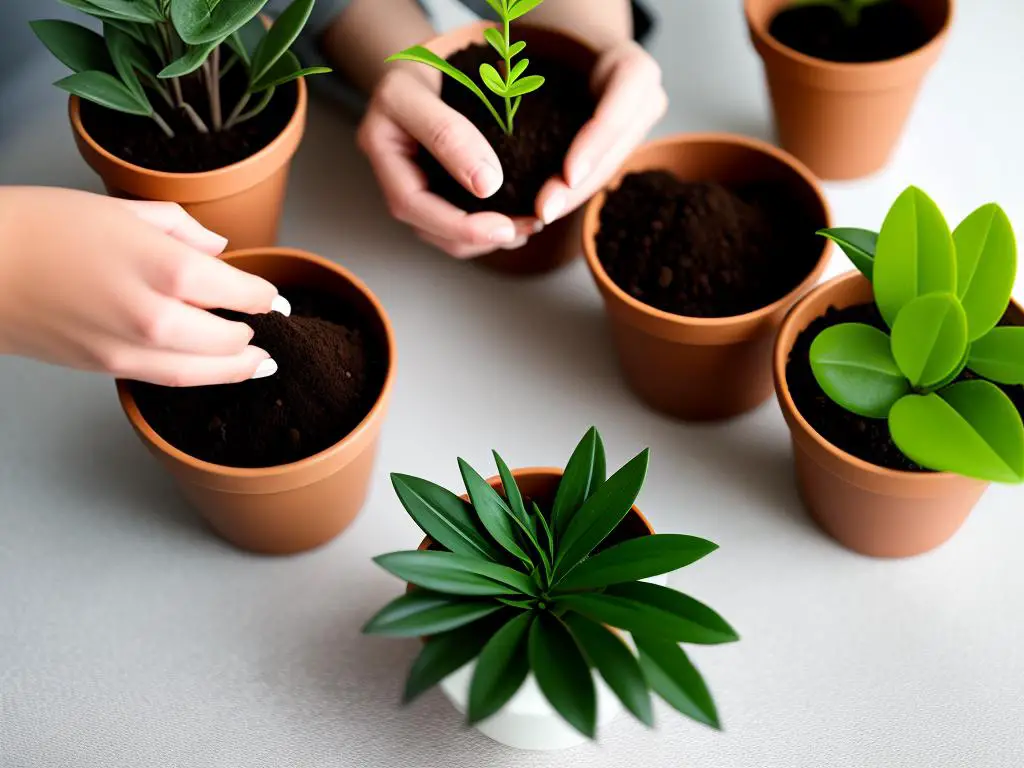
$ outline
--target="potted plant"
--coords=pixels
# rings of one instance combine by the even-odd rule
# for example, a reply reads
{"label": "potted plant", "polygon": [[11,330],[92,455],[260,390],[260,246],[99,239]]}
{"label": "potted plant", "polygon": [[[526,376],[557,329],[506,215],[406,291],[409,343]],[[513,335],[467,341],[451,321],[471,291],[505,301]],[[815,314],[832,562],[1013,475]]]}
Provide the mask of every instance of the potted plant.
{"label": "potted plant", "polygon": [[[718,547],[705,540],[684,535],[655,534],[634,502],[644,482],[649,457],[646,449],[606,480],[604,447],[599,435],[592,428],[578,445],[564,469],[511,470],[495,452],[499,475],[486,481],[464,461],[459,462],[468,495],[461,498],[426,480],[395,474],[391,478],[402,505],[427,536],[417,551],[397,552],[375,558],[380,567],[410,583],[405,595],[392,601],[367,624],[365,632],[375,635],[424,638],[424,645],[409,674],[404,696],[407,703],[438,683],[456,708],[486,735],[509,746],[528,749],[560,749],[587,741],[624,708],[648,726],[653,725],[652,691],[686,716],[718,729],[720,721],[710,692],[679,643],[718,644],[738,640],[735,631],[710,608],[657,582],[658,577],[699,560]],[[618,632],[631,634],[630,646]]]}
{"label": "potted plant", "polygon": [[212,387],[172,388],[127,381],[116,382],[121,405],[137,435],[175,479],[183,493],[223,538],[246,550],[271,554],[290,554],[316,547],[334,538],[352,521],[364,503],[395,376],[395,344],[391,323],[375,295],[346,269],[318,256],[290,249],[256,249],[223,256],[231,265],[272,281],[291,302],[291,318],[278,313],[250,316],[225,313],[233,319],[248,323],[256,333],[251,343],[269,352],[279,366],[275,375],[257,380]]}
{"label": "potted plant", "polygon": [[276,240],[290,162],[304,133],[307,96],[303,76],[329,71],[323,68],[303,68],[290,48],[309,18],[315,0],[296,0],[269,26],[257,17],[268,0],[243,0],[211,4],[203,0],[61,0],[103,23],[103,35],[67,21],[44,20],[31,23],[36,34],[52,53],[74,72],[55,85],[70,93],[69,115],[78,148],[112,195],[180,203],[206,227],[228,238],[232,249],[272,246]]}
{"label": "potted plant", "polygon": [[873,173],[886,164],[901,135],[924,78],[943,50],[952,19],[954,0],[745,0],[746,16],[754,47],[763,60],[781,145],[803,161],[823,179],[854,179]]}
{"label": "potted plant", "polygon": [[756,407],[771,396],[771,351],[775,334],[789,308],[816,283],[827,264],[828,244],[803,235],[803,226],[828,227],[829,211],[823,193],[811,173],[792,157],[762,142],[721,133],[672,136],[643,145],[629,158],[609,187],[590,202],[585,215],[583,247],[589,267],[604,300],[625,379],[643,401],[658,411],[687,420],[727,419]]}
{"label": "potted plant", "polygon": [[792,434],[798,480],[809,512],[827,532],[852,550],[875,556],[898,557],[926,552],[948,540],[961,525],[990,482],[1017,483],[1024,481],[1024,334],[1024,313],[1011,299],[1017,265],[1014,232],[1003,210],[987,204],[970,215],[951,233],[942,212],[924,192],[912,186],[896,200],[879,233],[857,229],[832,229],[820,233],[838,242],[859,270],[820,286],[797,305],[784,323],[776,345],[774,367],[778,397]]}
{"label": "potted plant", "polygon": [[[598,54],[583,42],[563,32],[521,23],[521,19],[544,0],[487,0],[502,21],[497,25],[485,21],[471,24],[394,55],[390,60],[408,60],[431,66],[445,74],[440,97],[474,123],[494,148],[504,173],[504,184],[498,192],[483,201],[463,188],[428,152],[421,153],[420,162],[434,192],[467,212],[496,211],[512,217],[535,217],[536,198],[547,180],[563,173],[565,158],[578,131],[592,118],[596,105],[590,92],[590,76]],[[582,215],[576,212],[546,227],[523,247],[513,251],[499,251],[476,260],[480,264],[505,273],[528,275],[547,272],[566,264],[578,254],[578,229]]]}

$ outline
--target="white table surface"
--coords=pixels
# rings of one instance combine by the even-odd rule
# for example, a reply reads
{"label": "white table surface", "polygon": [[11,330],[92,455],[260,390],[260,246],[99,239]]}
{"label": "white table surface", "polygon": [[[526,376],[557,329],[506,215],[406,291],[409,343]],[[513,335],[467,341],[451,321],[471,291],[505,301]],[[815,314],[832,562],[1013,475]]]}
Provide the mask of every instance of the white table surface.
{"label": "white table surface", "polygon": [[[809,524],[794,491],[787,433],[775,403],[727,425],[691,428],[647,412],[621,384],[596,291],[582,263],[547,279],[515,283],[434,255],[387,218],[366,165],[353,148],[351,124],[329,107],[317,107],[294,170],[282,241],[336,259],[363,277],[382,299],[397,327],[400,372],[370,499],[359,520],[328,548],[291,560],[240,555],[205,531],[131,433],[108,380],[11,359],[0,360],[0,767],[349,766],[361,768],[603,766],[743,768],[1014,766],[1024,765],[1024,510],[1019,489],[993,488],[952,543],[933,554],[901,562],[872,561],[843,551]],[[717,607],[744,635],[740,644],[692,651],[716,697],[727,731],[715,734],[662,708],[654,734],[624,718],[604,733],[600,744],[553,756],[514,753],[465,728],[436,691],[406,710],[396,702],[417,643],[364,638],[358,628],[402,586],[370,563],[373,554],[416,546],[420,536],[391,493],[387,474],[399,470],[457,486],[457,454],[486,471],[493,446],[515,465],[560,463],[592,422],[601,428],[615,463],[650,445],[654,459],[640,504],[659,530],[693,533],[720,542],[720,552],[675,576],[674,584]],[[1014,0],[963,0],[948,50],[926,87],[903,144],[889,171],[864,182],[827,185],[839,224],[876,226],[895,195],[910,182],[924,187],[955,220],[989,199],[1002,202],[1024,236],[1024,151],[1021,147],[1024,8]],[[726,130],[768,137],[770,127],[759,62],[747,42],[738,0],[661,0],[655,52],[663,62],[673,110],[658,131]],[[35,71],[40,83],[0,147],[0,183],[43,183],[100,189],[73,146],[59,92],[44,87],[58,69]],[[837,256],[831,274],[847,269]]]}

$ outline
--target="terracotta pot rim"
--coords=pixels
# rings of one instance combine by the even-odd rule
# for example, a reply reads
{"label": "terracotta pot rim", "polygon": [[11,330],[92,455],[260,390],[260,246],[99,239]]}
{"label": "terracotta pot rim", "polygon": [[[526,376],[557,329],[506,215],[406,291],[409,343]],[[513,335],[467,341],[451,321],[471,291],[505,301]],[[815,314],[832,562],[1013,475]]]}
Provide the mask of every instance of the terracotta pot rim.
{"label": "terracotta pot rim", "polygon": [[73,129],[96,155],[104,161],[125,171],[158,180],[171,182],[187,180],[198,182],[213,181],[261,163],[267,155],[273,154],[283,144],[288,142],[291,135],[297,131],[301,131],[304,123],[308,98],[307,87],[304,78],[299,78],[295,81],[297,89],[296,103],[292,116],[275,138],[260,150],[237,162],[211,170],[191,173],[158,171],[128,162],[110,152],[96,141],[85,128],[81,116],[81,99],[76,95],[69,96],[69,114]]}
{"label": "terracotta pot rim", "polygon": [[373,406],[359,424],[340,440],[322,451],[299,461],[264,468],[240,468],[204,461],[182,451],[169,443],[151,427],[142,415],[130,390],[130,382],[118,378],[116,383],[119,400],[131,423],[152,446],[175,461],[194,470],[221,477],[235,479],[279,478],[290,475],[329,461],[337,454],[345,451],[349,445],[357,441],[360,435],[368,430],[373,422],[383,417],[396,377],[396,346],[393,326],[380,301],[365,283],[344,267],[312,253],[292,248],[272,247],[240,250],[227,253],[221,257],[226,261],[252,256],[271,256],[299,260],[333,272],[341,276],[369,302],[384,328],[388,357],[387,374]]}
{"label": "terracotta pot rim", "polygon": [[[597,256],[595,236],[599,229],[600,212],[612,187],[620,182],[624,173],[621,169],[603,190],[598,192],[587,204],[585,213],[583,243],[584,254],[589,268],[601,287],[630,308],[664,322],[677,326],[712,330],[758,322],[792,303],[819,280],[830,256],[830,244],[823,238],[820,256],[803,280],[787,293],[770,304],[743,314],[724,317],[708,318],[679,315],[655,308],[629,295],[610,278]],[[820,182],[807,166],[790,154],[764,141],[750,137],[723,132],[703,132],[699,133],[679,133],[646,142],[638,147],[624,163],[623,168],[628,167],[633,155],[666,146],[702,143],[716,143],[760,152],[786,165],[804,181],[819,201],[826,216],[826,226],[831,226],[831,208]]]}
{"label": "terracotta pot rim", "polygon": [[944,0],[947,4],[947,12],[941,28],[931,38],[926,44],[910,52],[898,57],[874,62],[834,62],[807,55],[781,43],[768,30],[768,23],[760,15],[753,12],[752,6],[758,0],[744,0],[745,14],[749,26],[760,42],[777,54],[788,59],[794,63],[837,73],[847,73],[860,72],[865,74],[872,73],[899,66],[909,61],[926,56],[933,50],[942,46],[948,36],[955,10],[955,0]]}

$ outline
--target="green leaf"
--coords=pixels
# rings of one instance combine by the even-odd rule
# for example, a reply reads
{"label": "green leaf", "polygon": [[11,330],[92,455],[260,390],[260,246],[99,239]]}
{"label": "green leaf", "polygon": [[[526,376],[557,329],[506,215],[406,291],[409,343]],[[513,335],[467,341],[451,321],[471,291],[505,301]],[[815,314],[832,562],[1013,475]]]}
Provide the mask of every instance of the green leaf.
{"label": "green leaf", "polygon": [[224,39],[257,16],[266,4],[268,0],[171,0],[170,8],[172,21],[176,30],[183,41],[190,45],[201,45],[219,39]]}
{"label": "green leaf", "polygon": [[556,542],[555,535],[551,527],[543,513],[537,504],[534,502],[532,503],[534,516],[539,522],[540,526],[543,530],[545,535],[548,555],[552,565],[555,557]]}
{"label": "green leaf", "polygon": [[863,324],[850,323],[829,327],[817,336],[811,346],[809,358],[816,381],[828,397],[848,411],[870,418],[885,418],[894,404],[910,390],[910,383],[902,373],[893,356],[889,337],[877,329]]}
{"label": "green leaf", "polygon": [[154,36],[158,37],[159,33],[155,25],[146,23],[141,23],[109,18],[104,18],[103,24],[118,29],[128,35],[134,40],[147,48],[157,52],[162,51],[162,43],[159,45],[153,45],[156,41]]}
{"label": "green leaf", "polygon": [[542,87],[545,81],[545,77],[533,75],[525,77],[519,80],[509,87],[505,95],[510,98],[515,97],[519,97],[535,91]]}
{"label": "green leaf", "polygon": [[445,595],[418,589],[400,597],[391,602],[370,620],[363,629],[363,633],[396,637],[424,637],[443,633],[471,623],[502,609],[502,605],[492,600],[461,600]]}
{"label": "green leaf", "polygon": [[556,567],[556,576],[567,573],[604,541],[630,511],[644,483],[649,460],[649,449],[645,449],[619,470],[593,493],[574,516],[561,537]]}
{"label": "green leaf", "polygon": [[995,385],[982,379],[956,383],[938,394],[910,395],[899,401],[893,408],[889,418],[889,427],[894,442],[906,456],[923,467],[993,482],[1018,483],[1024,481],[1024,426],[1011,400]]}
{"label": "green leaf", "polygon": [[511,45],[509,49],[509,58],[512,59],[524,50],[525,50],[526,46],[525,41],[519,41]]}
{"label": "green leaf", "polygon": [[388,572],[414,585],[439,592],[456,595],[479,596],[492,596],[522,594],[536,596],[536,587],[528,576],[509,567],[472,557],[445,552],[431,551],[406,551],[377,556],[374,561]]}
{"label": "green leaf", "polygon": [[142,102],[118,79],[108,73],[88,71],[74,74],[55,83],[55,86],[79,97],[116,111],[148,117],[152,114],[152,106],[147,102]]}
{"label": "green leaf", "polygon": [[262,79],[250,86],[250,91],[255,94],[275,88],[300,78],[313,75],[331,73],[331,68],[317,66],[303,68],[296,55],[289,51],[275,63]]}
{"label": "green leaf", "polygon": [[556,584],[561,590],[592,589],[636,581],[671,572],[694,563],[717,549],[717,545],[701,538],[675,534],[655,534],[628,540],[590,557],[573,569]]}
{"label": "green leaf", "polygon": [[532,560],[520,544],[518,533],[521,524],[516,519],[502,497],[466,462],[460,458],[458,460],[460,471],[472,504],[480,520],[495,541],[515,557],[528,564],[532,564]]}
{"label": "green leaf", "polygon": [[961,305],[953,294],[934,293],[912,299],[901,309],[893,326],[891,341],[892,354],[902,372],[915,388],[930,388],[946,380],[964,358],[968,347],[967,318]]}
{"label": "green leaf", "polygon": [[528,67],[529,65],[529,59],[524,58],[515,64],[511,73],[510,82],[514,82],[519,79]]}
{"label": "green leaf", "polygon": [[517,19],[533,10],[545,0],[517,0],[509,7],[508,20],[511,21]]}
{"label": "green leaf", "polygon": [[424,533],[440,545],[454,553],[497,561],[502,559],[501,553],[490,541],[479,525],[469,505],[457,496],[446,489],[429,481],[407,475],[391,474],[392,484],[404,508]]}
{"label": "green leaf", "polygon": [[636,718],[649,727],[654,725],[651,696],[646,680],[636,658],[623,641],[615,633],[577,613],[569,612],[563,618],[571,633],[591,664],[595,668],[622,703]]}
{"label": "green leaf", "polygon": [[226,41],[236,55],[240,57],[247,68],[251,68],[252,58],[267,32],[260,18],[256,17],[229,36]]}
{"label": "green leaf", "polygon": [[712,697],[700,673],[679,646],[666,640],[635,637],[640,656],[640,663],[649,684],[660,697],[682,714],[698,722],[720,729],[719,717]]}
{"label": "green leaf", "polygon": [[972,371],[988,379],[1006,385],[1024,385],[1024,327],[1003,326],[995,328],[971,346],[968,363]]}
{"label": "green leaf", "polygon": [[104,39],[92,30],[70,22],[55,20],[40,20],[30,22],[30,26],[37,37],[57,59],[74,72],[92,71],[111,72],[113,68]]}
{"label": "green leaf", "polygon": [[498,14],[499,18],[503,18],[505,13],[505,9],[502,4],[502,0],[485,0],[497,14]]}
{"label": "green leaf", "polygon": [[495,462],[499,472],[505,496],[508,501],[508,507],[514,517],[518,519],[524,528],[528,529],[530,525],[530,516],[525,507],[522,495],[514,476],[504,460],[496,451],[492,451]]}
{"label": "green leaf", "polygon": [[681,641],[705,644],[718,644],[738,641],[739,637],[735,630],[714,610],[693,598],[676,590],[655,584],[640,582],[612,585],[606,590],[606,594],[638,603],[666,612],[679,619],[690,622],[704,630],[700,640],[683,640]]}
{"label": "green leaf", "polygon": [[528,640],[529,662],[541,690],[552,706],[571,726],[590,739],[595,738],[596,724],[596,696],[593,678],[580,648],[566,627],[551,614],[541,613],[533,623]]}
{"label": "green leaf", "polygon": [[206,44],[187,47],[185,54],[160,71],[157,76],[163,79],[186,76],[199,69],[212,53],[223,41],[216,40]]}
{"label": "green leaf", "polygon": [[479,72],[484,85],[498,96],[504,96],[506,91],[505,83],[495,68],[489,64],[485,63],[480,65]]}
{"label": "green leaf", "polygon": [[153,7],[147,3],[128,0],[58,0],[64,5],[87,14],[96,18],[112,18],[118,20],[151,23],[162,20],[159,13],[154,13]]}
{"label": "green leaf", "polygon": [[116,28],[106,25],[104,29],[104,34],[110,57],[121,80],[129,89],[140,103],[148,103],[148,97],[138,77],[138,72],[153,76],[152,68],[147,56],[132,37]]}
{"label": "green leaf", "polygon": [[958,288],[957,292],[967,316],[970,341],[978,340],[996,326],[1009,304],[1017,270],[1017,250],[1012,224],[1004,211],[994,203],[978,208],[958,226],[953,235],[956,248]]}
{"label": "green leaf", "polygon": [[486,40],[502,58],[505,58],[506,54],[505,44],[503,35],[495,28],[487,28],[484,32],[484,36]]}
{"label": "green leaf", "polygon": [[534,617],[532,613],[522,613],[497,631],[480,653],[470,686],[468,710],[468,717],[470,724],[478,723],[496,713],[512,698],[522,685],[529,671],[529,661],[527,649],[527,639]]}
{"label": "green leaf", "polygon": [[411,668],[407,681],[403,698],[404,703],[409,703],[476,658],[501,625],[492,616],[458,629],[434,636],[427,640]]}
{"label": "green leaf", "polygon": [[900,310],[914,298],[934,292],[955,293],[957,288],[956,265],[953,241],[947,224],[939,208],[924,192],[915,187],[909,187],[896,201],[887,215],[877,242],[873,276],[875,300],[887,324],[892,327]]}
{"label": "green leaf", "polygon": [[564,532],[572,519],[585,502],[605,480],[605,457],[603,444],[596,428],[591,427],[575,448],[566,466],[558,487],[552,509],[551,527],[557,532]]}
{"label": "green leaf", "polygon": [[[260,42],[253,56],[250,71],[250,84],[261,82],[267,75],[275,64],[291,47],[308,21],[313,9],[315,0],[294,0],[277,18]],[[293,71],[302,67],[292,67]]]}
{"label": "green leaf", "polygon": [[937,391],[948,386],[958,379],[967,366],[968,359],[971,352],[971,346],[968,345],[963,357],[956,366],[945,378],[945,379],[934,386],[929,388],[932,391]]}
{"label": "green leaf", "polygon": [[850,259],[853,264],[868,280],[872,280],[875,254],[878,237],[878,233],[867,230],[854,228],[833,228],[820,230],[817,234],[825,237],[836,243]]}

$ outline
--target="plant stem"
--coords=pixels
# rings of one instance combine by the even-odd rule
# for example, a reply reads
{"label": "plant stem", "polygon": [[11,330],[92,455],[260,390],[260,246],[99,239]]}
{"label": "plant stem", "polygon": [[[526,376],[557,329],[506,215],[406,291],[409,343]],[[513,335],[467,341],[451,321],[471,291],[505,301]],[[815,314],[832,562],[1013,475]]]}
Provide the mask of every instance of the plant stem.
{"label": "plant stem", "polygon": [[246,92],[239,100],[229,116],[225,124],[224,129],[229,130],[234,127],[244,109],[247,105],[251,97],[250,93]]}
{"label": "plant stem", "polygon": [[209,134],[209,129],[195,110],[190,104],[183,102],[181,105],[181,109],[185,112],[199,133],[204,134]]}
{"label": "plant stem", "polygon": [[175,133],[164,119],[154,110],[151,116],[152,118],[162,130],[168,138],[172,139],[175,137]]}
{"label": "plant stem", "polygon": [[220,84],[221,73],[220,68],[220,49],[218,45],[214,50],[208,60],[204,65],[204,71],[207,81],[207,89],[209,97],[212,126],[215,132],[220,132],[223,128],[222,105],[221,101]]}
{"label": "plant stem", "polygon": [[[505,59],[505,76],[507,88],[511,85],[511,78],[512,66],[510,50],[511,43],[510,36],[510,21],[506,14],[503,18],[504,27]],[[510,136],[513,134],[513,122],[512,101],[510,97],[506,96],[504,98],[506,110],[506,134]]]}
{"label": "plant stem", "polygon": [[149,84],[164,100],[169,107],[174,108],[176,105],[173,100],[169,91],[159,79],[145,74],[143,73],[144,78]]}
{"label": "plant stem", "polygon": [[237,116],[233,124],[228,127],[233,127],[241,124],[255,117],[263,111],[270,102],[276,89],[272,87],[266,90],[260,100],[252,109]]}
{"label": "plant stem", "polygon": [[221,81],[227,75],[240,60],[237,55],[232,55],[224,65],[221,69]]}

